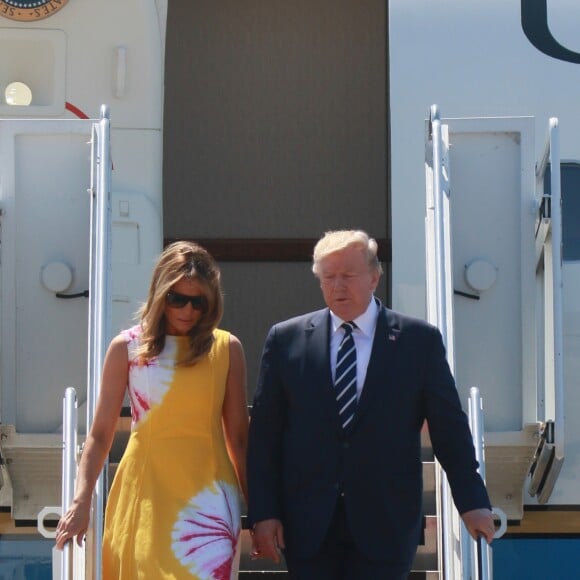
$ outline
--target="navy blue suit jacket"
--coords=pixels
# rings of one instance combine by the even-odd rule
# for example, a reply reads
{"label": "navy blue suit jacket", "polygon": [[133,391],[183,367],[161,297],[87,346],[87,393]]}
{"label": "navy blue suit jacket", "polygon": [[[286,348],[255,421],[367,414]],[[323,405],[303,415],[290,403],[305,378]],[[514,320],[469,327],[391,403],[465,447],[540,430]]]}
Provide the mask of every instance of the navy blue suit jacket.
{"label": "navy blue suit jacket", "polygon": [[324,539],[339,495],[343,493],[351,531],[359,549],[370,559],[411,563],[420,537],[422,519],[422,470],[419,432],[427,419],[435,453],[446,472],[458,512],[490,506],[486,490],[479,475],[467,418],[462,410],[439,331],[427,323],[391,311],[381,305],[365,382],[353,422],[345,432],[340,425],[331,374],[329,348],[330,318],[328,308],[274,325],[266,338],[252,414],[248,454],[249,518],[251,523],[276,517],[283,522],[287,549],[297,558],[314,556]]}

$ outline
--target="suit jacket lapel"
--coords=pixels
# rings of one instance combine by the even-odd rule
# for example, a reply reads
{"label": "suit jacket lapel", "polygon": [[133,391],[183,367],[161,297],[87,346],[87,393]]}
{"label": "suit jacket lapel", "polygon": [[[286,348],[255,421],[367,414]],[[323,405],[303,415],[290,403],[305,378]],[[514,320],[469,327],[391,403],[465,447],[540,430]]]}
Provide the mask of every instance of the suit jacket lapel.
{"label": "suit jacket lapel", "polygon": [[329,393],[334,397],[332,376],[330,364],[330,349],[329,345],[330,335],[330,317],[329,310],[325,309],[316,313],[305,329],[306,341],[306,364],[305,375],[313,379],[313,384],[320,387],[323,394]]}
{"label": "suit jacket lapel", "polygon": [[379,303],[380,308],[371,353],[364,384],[353,422],[354,427],[376,395],[382,389],[389,388],[392,384],[390,373],[391,367],[389,363],[394,358],[400,331],[393,318],[385,307]]}

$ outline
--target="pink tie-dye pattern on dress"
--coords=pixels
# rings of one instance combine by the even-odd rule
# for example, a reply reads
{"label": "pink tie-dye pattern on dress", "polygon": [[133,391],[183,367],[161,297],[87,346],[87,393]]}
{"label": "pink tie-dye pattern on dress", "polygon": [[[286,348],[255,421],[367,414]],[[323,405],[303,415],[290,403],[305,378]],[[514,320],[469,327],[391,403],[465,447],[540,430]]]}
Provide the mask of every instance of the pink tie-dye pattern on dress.
{"label": "pink tie-dye pattern on dress", "polygon": [[123,336],[127,342],[129,361],[129,383],[128,388],[131,405],[131,411],[133,426],[141,421],[146,417],[153,406],[160,403],[168,390],[174,375],[173,362],[177,348],[175,343],[167,341],[163,354],[172,361],[171,365],[165,365],[156,357],[144,363],[137,360],[135,352],[138,346],[141,332],[140,326],[135,326],[123,332]]}
{"label": "pink tie-dye pattern on dress", "polygon": [[188,567],[192,573],[204,580],[231,580],[232,568],[240,531],[240,518],[239,495],[236,487],[224,482],[217,482],[212,486],[206,488],[192,499],[187,507],[181,511],[172,533],[172,546],[174,553],[184,566]]}

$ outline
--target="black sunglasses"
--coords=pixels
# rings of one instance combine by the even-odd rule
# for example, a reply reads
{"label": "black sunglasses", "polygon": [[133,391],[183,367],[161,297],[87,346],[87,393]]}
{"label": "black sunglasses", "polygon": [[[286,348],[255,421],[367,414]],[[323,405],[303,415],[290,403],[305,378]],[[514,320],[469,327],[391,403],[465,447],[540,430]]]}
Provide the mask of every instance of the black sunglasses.
{"label": "black sunglasses", "polygon": [[189,302],[194,310],[205,312],[207,308],[207,301],[205,296],[201,295],[197,295],[191,296],[178,293],[170,290],[166,295],[166,302],[168,306],[175,308],[184,308]]}

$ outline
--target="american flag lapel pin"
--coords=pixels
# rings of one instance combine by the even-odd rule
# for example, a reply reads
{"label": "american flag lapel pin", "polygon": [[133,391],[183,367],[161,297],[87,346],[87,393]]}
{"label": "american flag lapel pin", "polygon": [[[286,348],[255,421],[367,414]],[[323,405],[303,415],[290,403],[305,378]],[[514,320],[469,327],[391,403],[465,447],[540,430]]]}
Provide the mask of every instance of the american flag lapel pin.
{"label": "american flag lapel pin", "polygon": [[388,332],[388,340],[393,342],[397,341],[397,340],[399,336],[399,330],[395,329],[390,329]]}

